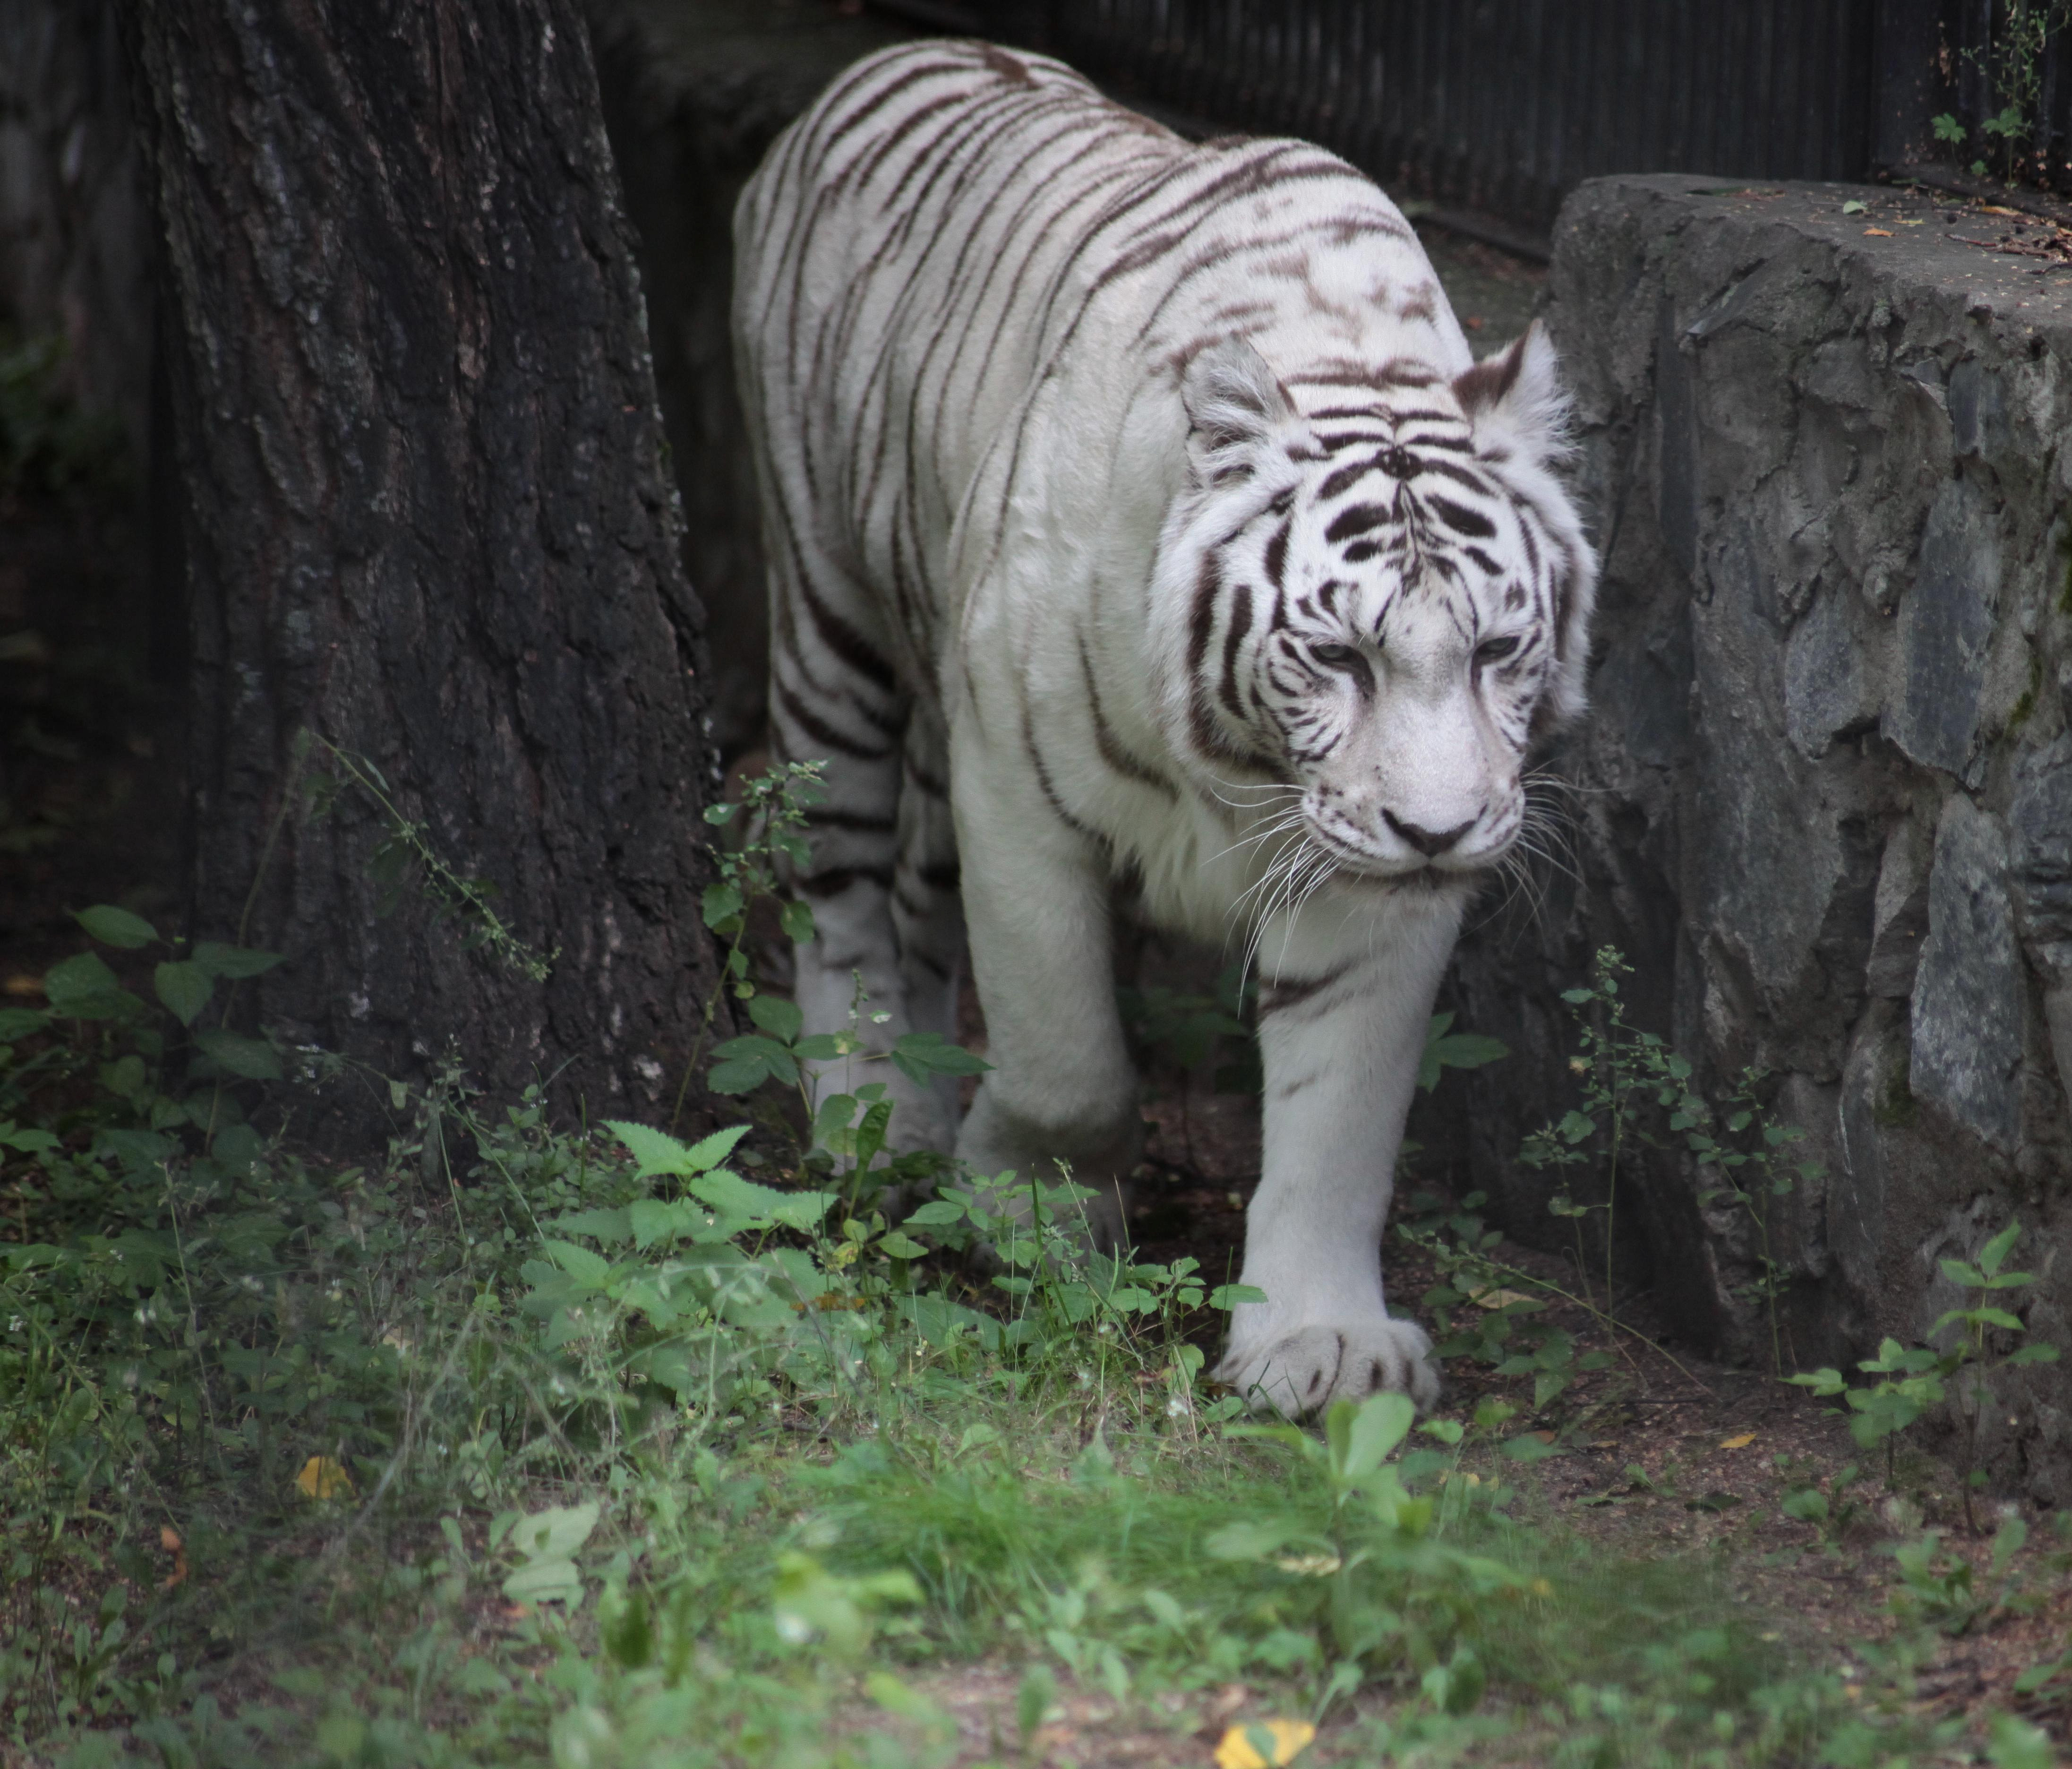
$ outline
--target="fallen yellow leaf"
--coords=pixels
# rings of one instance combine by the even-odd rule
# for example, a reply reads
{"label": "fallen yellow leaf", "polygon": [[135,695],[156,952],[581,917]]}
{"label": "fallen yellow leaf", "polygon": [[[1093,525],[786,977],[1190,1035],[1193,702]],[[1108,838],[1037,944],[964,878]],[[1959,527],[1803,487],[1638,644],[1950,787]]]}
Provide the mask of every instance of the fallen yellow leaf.
{"label": "fallen yellow leaf", "polygon": [[1741,1434],[1720,1441],[1720,1447],[1723,1449],[1735,1450],[1745,1447],[1754,1441],[1757,1434],[1752,1431]]}
{"label": "fallen yellow leaf", "polygon": [[1492,1289],[1476,1294],[1472,1299],[1477,1306],[1487,1310],[1495,1310],[1518,1303],[1531,1302],[1535,1299],[1526,1294],[1507,1289]]}
{"label": "fallen yellow leaf", "polygon": [[1981,206],[1981,211],[1984,213],[2000,216],[2012,216],[2022,212],[2011,208],[1988,204]]}
{"label": "fallen yellow leaf", "polygon": [[4,985],[4,992],[7,996],[22,998],[42,995],[45,993],[44,984],[41,977],[23,973],[8,976]]}
{"label": "fallen yellow leaf", "polygon": [[307,1460],[296,1477],[295,1484],[306,1496],[316,1500],[327,1500],[351,1494],[355,1490],[349,1475],[336,1460],[327,1457],[313,1456]]}
{"label": "fallen yellow leaf", "polygon": [[171,1573],[161,1582],[161,1589],[170,1590],[183,1582],[188,1575],[189,1569],[182,1539],[179,1533],[169,1525],[162,1525],[160,1533],[162,1549],[175,1556],[175,1563]]}
{"label": "fallen yellow leaf", "polygon": [[1873,227],[1865,228],[1864,232],[1866,237],[1889,237],[1893,236],[1890,229]]}
{"label": "fallen yellow leaf", "polygon": [[[1219,1769],[1264,1769],[1289,1764],[1314,1739],[1316,1727],[1306,1722],[1275,1718],[1228,1728],[1217,1749],[1214,1759]],[[1270,1738],[1274,1755],[1270,1759],[1262,1757],[1248,1734],[1264,1734]]]}

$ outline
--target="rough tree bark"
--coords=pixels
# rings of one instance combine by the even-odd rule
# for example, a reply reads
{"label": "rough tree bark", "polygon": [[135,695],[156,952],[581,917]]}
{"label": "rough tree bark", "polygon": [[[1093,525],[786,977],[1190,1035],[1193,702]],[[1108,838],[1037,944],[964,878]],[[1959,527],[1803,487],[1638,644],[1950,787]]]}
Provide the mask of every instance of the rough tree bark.
{"label": "rough tree bark", "polygon": [[[126,0],[140,131],[165,241],[175,437],[190,498],[193,930],[286,952],[290,961],[256,986],[261,1022],[394,1076],[420,1075],[450,1046],[492,1090],[552,1077],[560,1103],[601,1114],[668,1112],[715,969],[698,911],[709,763],[700,609],[681,570],[680,511],[667,471],[636,269],[606,139],[580,0]],[[327,743],[373,763],[394,806],[455,874],[488,882],[516,940],[557,956],[543,980],[494,946],[470,945],[479,915],[442,914],[436,877],[417,863],[397,892],[378,852],[396,829],[364,787],[347,784],[325,815],[311,813],[309,781],[350,772]],[[368,1088],[331,1138],[364,1135],[384,1088]]]}

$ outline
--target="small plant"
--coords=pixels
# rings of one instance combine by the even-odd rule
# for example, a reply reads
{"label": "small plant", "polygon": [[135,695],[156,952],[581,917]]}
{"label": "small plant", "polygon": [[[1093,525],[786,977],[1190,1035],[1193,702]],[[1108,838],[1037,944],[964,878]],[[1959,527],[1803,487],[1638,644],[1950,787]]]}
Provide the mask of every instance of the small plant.
{"label": "small plant", "polygon": [[671,1117],[671,1129],[676,1127],[692,1079],[697,1072],[725,989],[746,1001],[756,996],[747,944],[750,915],[759,901],[774,903],[783,934],[799,944],[812,940],[816,932],[809,905],[783,895],[778,877],[782,866],[804,869],[811,855],[804,831],[807,810],[824,798],[823,763],[783,763],[743,783],[741,798],[708,806],[704,820],[716,830],[734,830],[734,844],[714,843],[709,850],[719,876],[705,891],[701,911],[705,926],[726,943],[717,982],[703,1006],[697,1039],[689,1056]]}
{"label": "small plant", "polygon": [[1902,1620],[1930,1626],[1952,1637],[1961,1635],[2007,1602],[2012,1586],[2012,1561],[2028,1541],[2027,1525],[2018,1517],[2009,1517],[2002,1524],[1992,1540],[1988,1568],[1990,1592],[1977,1589],[1977,1574],[1971,1561],[1942,1548],[1940,1531],[1928,1530],[1913,1541],[1893,1545],[1892,1549],[1900,1580],[1890,1598],[1893,1612]]}
{"label": "small plant", "polygon": [[356,788],[376,809],[387,831],[372,851],[372,876],[377,887],[376,913],[392,915],[412,887],[422,893],[437,919],[458,923],[463,949],[486,949],[505,968],[535,982],[545,981],[560,956],[560,948],[542,953],[520,940],[494,907],[497,890],[491,882],[459,872],[439,854],[426,825],[405,816],[393,801],[393,789],[371,759],[306,730],[298,738],[292,764],[295,775],[301,775],[310,751],[321,748],[339,773],[310,772],[302,784],[312,817],[329,815],[346,785]]}
{"label": "small plant", "polygon": [[1438,1331],[1435,1348],[1443,1359],[1468,1358],[1507,1376],[1533,1376],[1535,1409],[1544,1413],[1570,1387],[1577,1376],[1610,1367],[1612,1354],[1597,1350],[1577,1356],[1572,1335],[1541,1319],[1549,1296],[1597,1313],[1588,1301],[1493,1255],[1502,1237],[1477,1214],[1487,1201],[1482,1193],[1470,1193],[1450,1210],[1429,1193],[1412,1194],[1397,1233],[1430,1257],[1441,1280],[1420,1298]]}
{"label": "small plant", "polygon": [[1885,1446],[1888,1488],[1897,1491],[1894,1446],[1898,1436],[1957,1389],[1963,1451],[1961,1475],[1967,1528],[1978,1534],[1972,1496],[1986,1477],[1977,1466],[1978,1446],[1986,1407],[1992,1402],[1991,1378],[2005,1369],[2058,1360],[2058,1347],[2045,1343],[2026,1343],[1996,1359],[1988,1351],[1989,1332],[2026,1333],[2025,1323],[1987,1298],[2033,1284],[2033,1274],[2000,1269],[2022,1232],[2016,1220],[1988,1240],[1974,1263],[1947,1257],[1939,1262],[1944,1277],[1976,1294],[1969,1306],[1946,1311],[1930,1328],[1930,1340],[1957,1329],[1943,1348],[1903,1346],[1889,1336],[1881,1342],[1877,1357],[1860,1363],[1857,1369],[1879,1380],[1854,1388],[1832,1367],[1788,1379],[1822,1397],[1844,1396],[1849,1412],[1852,1434],[1862,1448]]}
{"label": "small plant", "polygon": [[[1844,1465],[1832,1475],[1824,1494],[1817,1485],[1808,1483],[1793,1487],[1786,1492],[1779,1507],[1784,1515],[1814,1525],[1824,1546],[1838,1548],[1852,1524],[1863,1515],[1863,1507],[1848,1491],[1860,1477],[1860,1469],[1853,1463]],[[1788,1463],[1789,1458],[1780,1458],[1780,1471],[1786,1471],[1782,1465]]]}
{"label": "small plant", "polygon": [[1256,994],[1256,978],[1234,963],[1221,971],[1208,995],[1159,987],[1119,986],[1116,1000],[1126,1032],[1147,1057],[1185,1076],[1215,1063],[1213,1081],[1217,1092],[1242,1093],[1255,1090],[1259,1084],[1259,1058],[1250,1018]]}
{"label": "small plant", "polygon": [[[1980,133],[1998,144],[2000,175],[2011,180],[2024,170],[2022,146],[2033,141],[2042,112],[2046,63],[2054,43],[2072,19],[2072,0],[2003,0],[1987,11],[1988,39],[1963,51],[1965,57],[1984,79],[1989,104],[1998,103],[1998,111],[1979,121]],[[1931,120],[1935,140],[1952,147],[1960,147],[1967,138],[1967,130],[1955,115],[1946,112]],[[1984,176],[1988,167],[1984,158],[1972,162],[1972,172]],[[2045,171],[2039,156],[2031,170],[2041,177]]]}
{"label": "small plant", "polygon": [[[1358,1405],[1339,1401],[1326,1413],[1323,1440],[1289,1425],[1232,1425],[1227,1435],[1281,1444],[1323,1479],[1325,1504],[1314,1520],[1291,1513],[1230,1524],[1208,1538],[1207,1552],[1221,1561],[1267,1562],[1329,1584],[1330,1636],[1336,1665],[1318,1705],[1320,1709],[1358,1685],[1363,1662],[1404,1655],[1428,1665],[1424,1685],[1445,1712],[1465,1714],[1480,1702],[1487,1675],[1463,1625],[1480,1601],[1501,1592],[1531,1590],[1531,1577],[1498,1558],[1469,1551],[1447,1541],[1447,1522],[1457,1522],[1473,1494],[1488,1505],[1497,1489],[1449,1480],[1439,1490],[1445,1500],[1412,1490],[1453,1465],[1443,1450],[1419,1450],[1392,1463],[1416,1419],[1415,1405],[1401,1394],[1383,1393]],[[1440,1441],[1458,1446],[1465,1429],[1456,1421],[1433,1421]],[[1424,1587],[1410,1606],[1399,1595],[1406,1578]]]}
{"label": "small plant", "polygon": [[1556,1123],[1530,1133],[1520,1153],[1520,1160],[1536,1169],[1575,1172],[1593,1167],[1602,1172],[1602,1202],[1577,1204],[1564,1189],[1548,1201],[1551,1213],[1571,1220],[1574,1228],[1578,1275],[1587,1291],[1589,1265],[1582,1232],[1584,1220],[1596,1212],[1602,1214],[1604,1313],[1614,1310],[1614,1267],[1619,1175],[1626,1149],[1640,1134],[1636,1109],[1650,1083],[1651,1058],[1663,1052],[1659,1037],[1628,1028],[1618,979],[1632,970],[1618,952],[1605,947],[1595,954],[1590,983],[1564,993],[1562,998],[1574,1011],[1581,1030],[1581,1048],[1568,1066],[1583,1084],[1582,1102]]}
{"label": "small plant", "polygon": [[1790,1281],[1787,1269],[1774,1255],[1771,1212],[1775,1199],[1791,1194],[1799,1179],[1818,1177],[1817,1164],[1791,1162],[1788,1153],[1803,1133],[1770,1118],[1757,1098],[1761,1072],[1745,1072],[1723,1112],[1715,1108],[1693,1086],[1693,1066],[1658,1036],[1629,1025],[1618,980],[1632,969],[1615,949],[1606,948],[1597,953],[1590,982],[1562,996],[1577,1014],[1582,1043],[1569,1068],[1584,1082],[1582,1102],[1556,1122],[1528,1135],[1519,1157],[1527,1166],[1580,1176],[1593,1169],[1602,1172],[1602,1202],[1577,1203],[1572,1185],[1548,1200],[1549,1212],[1572,1221],[1579,1275],[1588,1269],[1582,1225],[1591,1215],[1602,1214],[1604,1314],[1614,1311],[1614,1263],[1618,1179],[1629,1150],[1663,1144],[1647,1116],[1650,1107],[1664,1115],[1658,1122],[1681,1139],[1693,1162],[1718,1180],[1699,1195],[1701,1207],[1728,1199],[1741,1212],[1753,1232],[1758,1273],[1740,1293],[1763,1304],[1774,1369],[1781,1375],[1785,1364],[1778,1301]]}

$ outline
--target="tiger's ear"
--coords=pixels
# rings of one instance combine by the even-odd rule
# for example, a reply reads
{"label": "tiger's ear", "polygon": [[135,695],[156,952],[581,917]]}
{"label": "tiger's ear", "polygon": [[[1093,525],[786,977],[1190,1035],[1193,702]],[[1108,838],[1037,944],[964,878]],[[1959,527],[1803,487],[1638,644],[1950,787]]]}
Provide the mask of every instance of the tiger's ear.
{"label": "tiger's ear", "polygon": [[1460,374],[1452,385],[1470,428],[1478,454],[1505,450],[1523,454],[1542,467],[1557,461],[1568,452],[1569,400],[1560,381],[1558,358],[1541,323],[1536,319],[1521,338]]}
{"label": "tiger's ear", "polygon": [[1195,356],[1186,368],[1180,392],[1190,424],[1189,457],[1200,478],[1210,481],[1252,471],[1261,450],[1273,444],[1277,432],[1296,420],[1296,413],[1285,390],[1257,350],[1243,337],[1222,339]]}

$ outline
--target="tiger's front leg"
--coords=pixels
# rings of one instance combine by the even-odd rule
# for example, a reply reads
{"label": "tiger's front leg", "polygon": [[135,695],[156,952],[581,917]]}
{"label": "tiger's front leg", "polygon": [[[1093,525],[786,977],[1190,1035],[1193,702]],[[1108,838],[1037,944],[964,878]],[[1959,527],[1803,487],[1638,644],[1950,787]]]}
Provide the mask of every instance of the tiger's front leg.
{"label": "tiger's front leg", "polygon": [[[1235,1308],[1227,1351],[1215,1374],[1252,1403],[1294,1417],[1385,1389],[1404,1391],[1428,1408],[1439,1393],[1428,1335],[1412,1322],[1391,1317],[1384,1304],[1379,1249],[1393,1189],[1393,1170],[1424,1046],[1432,1002],[1455,936],[1459,909],[1451,900],[1432,899],[1389,904],[1379,922],[1358,915],[1326,939],[1268,932],[1258,1024],[1264,1076],[1262,1179],[1249,1207],[1242,1281],[1264,1292],[1267,1301]],[[1328,925],[1344,911],[1318,904],[1306,918]]]}

